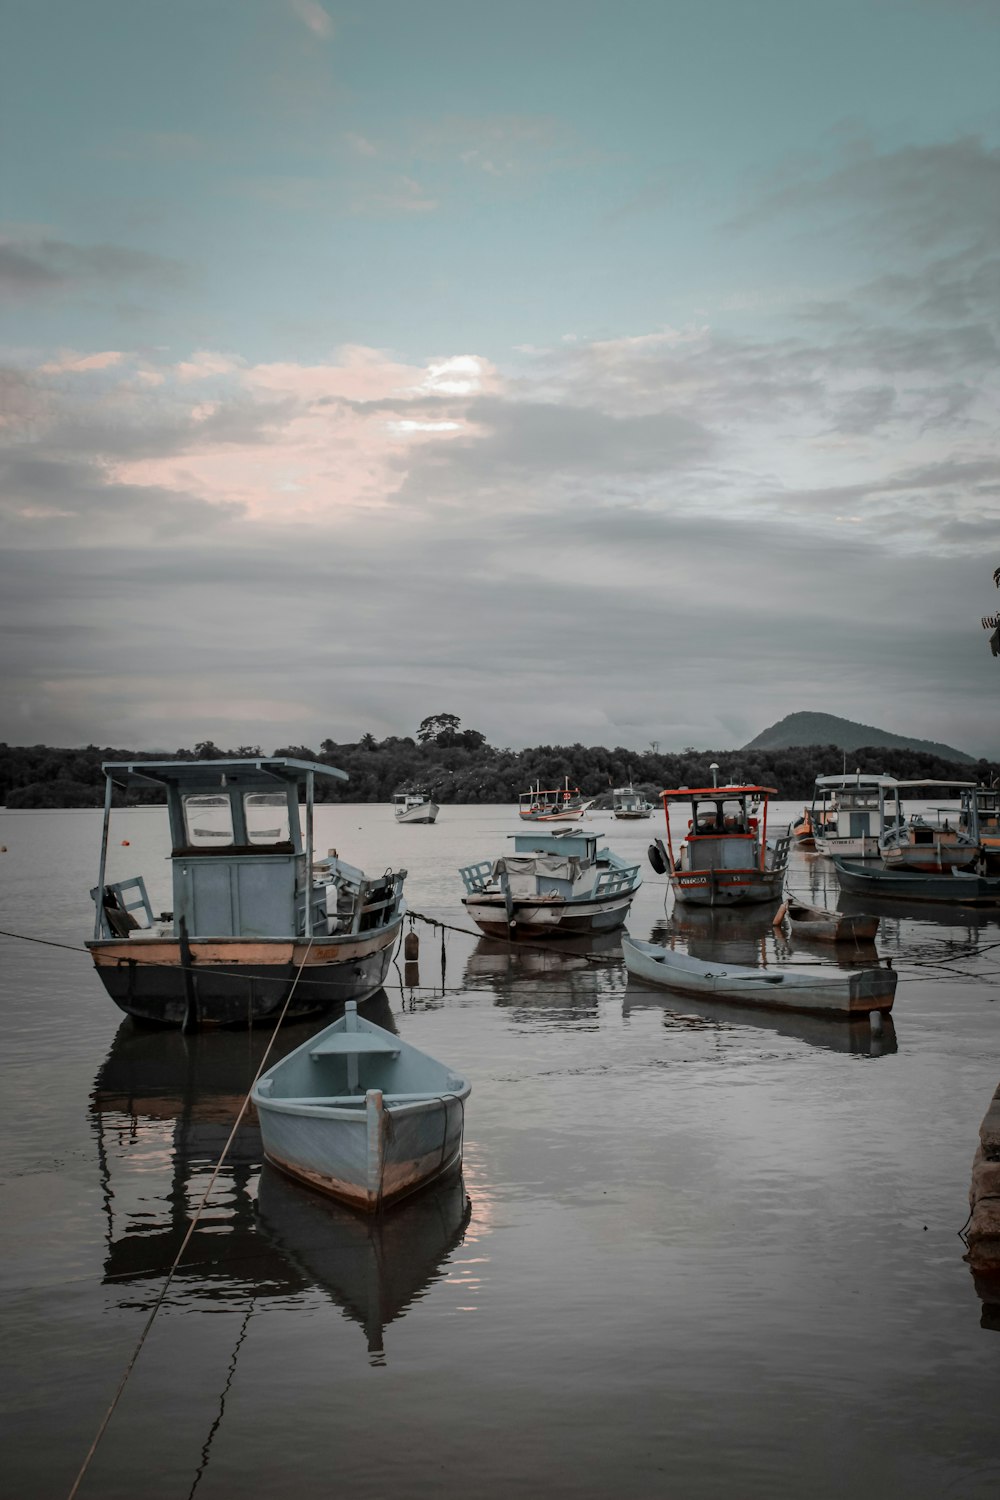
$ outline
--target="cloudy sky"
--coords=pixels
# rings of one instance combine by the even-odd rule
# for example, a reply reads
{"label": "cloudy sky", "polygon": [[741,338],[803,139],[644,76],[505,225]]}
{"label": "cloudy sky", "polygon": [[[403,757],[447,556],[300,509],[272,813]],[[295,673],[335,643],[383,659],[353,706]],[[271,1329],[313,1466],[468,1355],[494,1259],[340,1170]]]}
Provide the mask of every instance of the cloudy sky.
{"label": "cloudy sky", "polygon": [[264,745],[411,733],[426,713],[452,711],[501,746],[552,742],[734,747],[789,711],[819,709],[996,756],[999,672],[979,623],[998,601],[1000,458],[1000,0],[240,0],[5,0],[0,26],[2,366],[0,377],[3,675],[0,738],[171,749],[200,739]]}

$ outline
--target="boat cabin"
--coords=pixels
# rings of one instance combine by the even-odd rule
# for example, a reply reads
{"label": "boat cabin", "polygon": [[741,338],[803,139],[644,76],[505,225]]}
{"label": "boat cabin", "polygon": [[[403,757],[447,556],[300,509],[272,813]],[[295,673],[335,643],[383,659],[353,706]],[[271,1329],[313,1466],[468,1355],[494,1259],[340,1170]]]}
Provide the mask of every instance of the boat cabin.
{"label": "boat cabin", "polygon": [[[767,801],[775,788],[752,786],[726,786],[697,789],[681,788],[662,792],[667,821],[668,849],[671,871],[683,864],[687,871],[713,869],[742,869],[761,864],[766,841]],[[689,801],[691,815],[679,849],[675,855],[669,815],[671,802]]]}
{"label": "boat cabin", "polygon": [[[106,798],[98,883],[93,893],[96,907],[95,938],[128,936],[138,926],[149,925],[158,936],[271,937],[329,932],[327,886],[313,880],[313,801],[316,776],[347,780],[347,774],[335,768],[286,758],[106,763]],[[109,819],[113,788],[161,789],[166,795],[171,839],[173,910],[155,923],[142,878],[105,887]],[[305,788],[305,827],[300,826],[299,794]],[[142,909],[146,925],[134,917]]]}

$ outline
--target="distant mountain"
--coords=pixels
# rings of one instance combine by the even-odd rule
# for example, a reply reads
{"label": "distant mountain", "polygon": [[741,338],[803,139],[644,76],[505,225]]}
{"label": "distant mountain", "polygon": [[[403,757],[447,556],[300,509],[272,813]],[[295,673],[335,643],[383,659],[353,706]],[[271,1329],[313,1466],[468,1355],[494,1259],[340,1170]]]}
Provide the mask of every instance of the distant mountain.
{"label": "distant mountain", "polygon": [[783,749],[821,745],[834,745],[843,750],[852,751],[864,748],[891,748],[912,750],[936,755],[945,760],[973,762],[974,757],[947,745],[901,735],[824,713],[798,712],[789,715],[763,731],[746,745],[744,749]]}

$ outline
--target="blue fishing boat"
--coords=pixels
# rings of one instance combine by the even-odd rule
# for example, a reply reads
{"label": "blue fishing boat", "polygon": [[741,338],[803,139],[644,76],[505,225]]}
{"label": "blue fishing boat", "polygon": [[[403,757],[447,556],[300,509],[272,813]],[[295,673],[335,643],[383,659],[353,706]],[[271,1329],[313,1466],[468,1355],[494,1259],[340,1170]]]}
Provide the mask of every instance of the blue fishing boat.
{"label": "blue fishing boat", "polygon": [[251,1096],[258,1113],[265,1155],[271,1163],[293,1177],[357,1209],[373,1213],[458,1168],[462,1158],[465,1102],[472,1086],[446,1066],[416,1049],[397,1035],[361,1018],[351,1002],[342,1017],[268,1070],[255,1084]]}
{"label": "blue fishing boat", "polygon": [[[320,1012],[334,1003],[367,999],[381,988],[403,920],[403,871],[388,871],[371,880],[335,854],[314,862],[313,812],[316,778],[347,779],[346,773],[329,766],[280,757],[243,759],[107,763],[105,804],[92,940],[86,943],[107,992],[120,1008],[137,1019],[163,1024],[245,1026],[274,1019],[288,1001],[287,1019]],[[143,877],[107,881],[109,828],[114,788],[165,794],[169,818],[173,908],[155,915]]]}
{"label": "blue fishing boat", "polygon": [[623,925],[632,900],[641,882],[638,865],[630,864],[601,844],[601,836],[572,830],[513,835],[514,851],[494,861],[485,861],[460,869],[467,894],[461,899],[471,919],[487,934],[531,938],[561,936],[611,931]]}
{"label": "blue fishing boat", "polygon": [[904,867],[886,868],[835,858],[833,862],[843,891],[867,896],[971,906],[1000,906],[1000,876],[981,876],[974,873],[953,869],[937,873],[926,873]]}

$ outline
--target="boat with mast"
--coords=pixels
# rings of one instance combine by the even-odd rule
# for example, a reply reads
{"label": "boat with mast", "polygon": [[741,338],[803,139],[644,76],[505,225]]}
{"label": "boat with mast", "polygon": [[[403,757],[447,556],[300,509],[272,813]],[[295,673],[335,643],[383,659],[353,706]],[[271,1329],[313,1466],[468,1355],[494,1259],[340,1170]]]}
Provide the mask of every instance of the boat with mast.
{"label": "boat with mast", "polygon": [[877,858],[879,854],[879,838],[885,825],[884,792],[895,784],[891,776],[864,773],[859,770],[852,774],[820,776],[816,778],[813,800],[809,814],[815,850],[822,855],[858,858]]}
{"label": "boat with mast", "polygon": [[535,822],[576,821],[592,806],[595,799],[585,799],[577,786],[571,789],[566,775],[563,788],[542,789],[539,781],[519,796],[519,815],[522,820]]}
{"label": "boat with mast", "polygon": [[[969,825],[967,795],[976,792],[976,783],[930,779],[894,781],[882,790],[883,812],[883,831],[877,844],[885,867],[915,870],[931,874],[970,867],[976,862],[979,852],[979,833]],[[935,805],[907,814],[903,799],[918,797],[922,800],[939,794],[944,800]],[[963,811],[967,818],[963,828]]]}

